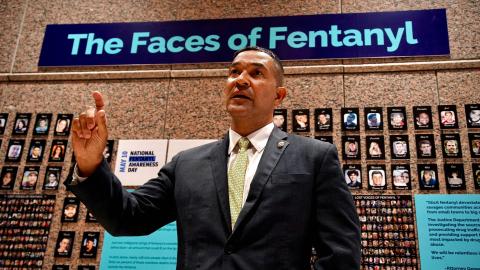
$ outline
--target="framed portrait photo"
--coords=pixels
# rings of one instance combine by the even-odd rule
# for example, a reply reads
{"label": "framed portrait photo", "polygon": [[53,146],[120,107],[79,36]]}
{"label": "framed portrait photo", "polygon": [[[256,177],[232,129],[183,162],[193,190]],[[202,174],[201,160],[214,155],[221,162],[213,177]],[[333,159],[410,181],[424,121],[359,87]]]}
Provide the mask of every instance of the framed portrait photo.
{"label": "framed portrait photo", "polygon": [[458,128],[458,117],[457,112],[456,105],[439,105],[438,108],[439,115],[440,121],[440,128],[443,129],[454,129]]}
{"label": "framed portrait photo", "polygon": [[407,164],[392,164],[391,167],[393,186],[394,190],[411,190],[411,181],[410,166]]}
{"label": "framed portrait photo", "polygon": [[441,134],[442,147],[443,157],[446,158],[461,158],[462,156],[462,152],[461,147],[460,138],[459,134]]}
{"label": "framed portrait photo", "polygon": [[389,107],[387,108],[388,118],[388,125],[390,130],[407,130],[407,116],[405,107]]}
{"label": "framed portrait photo", "polygon": [[35,135],[48,135],[51,123],[52,115],[51,113],[40,113],[42,114],[37,114],[33,131],[34,136]]}
{"label": "framed portrait photo", "polygon": [[342,141],[343,159],[346,160],[357,160],[361,158],[360,137],[361,136],[342,136]]}
{"label": "framed portrait photo", "polygon": [[435,164],[418,164],[417,167],[418,176],[420,189],[423,190],[439,190],[439,185],[438,174],[437,165]]}
{"label": "framed portrait photo", "polygon": [[368,130],[383,130],[383,109],[380,107],[366,107],[365,109],[364,107],[365,123],[365,129]]}
{"label": "framed portrait photo", "polygon": [[408,135],[391,135],[390,138],[390,142],[391,158],[394,159],[410,159],[409,140]]}
{"label": "framed portrait photo", "polygon": [[351,189],[361,189],[362,187],[362,180],[361,165],[359,164],[344,164],[343,167],[344,177],[348,187]]}
{"label": "framed portrait photo", "polygon": [[466,104],[465,107],[465,112],[467,120],[467,127],[470,128],[480,128],[480,104]]}
{"label": "framed portrait photo", "polygon": [[100,232],[84,232],[83,234],[82,243],[80,251],[80,258],[96,258],[99,241]]}
{"label": "framed portrait photo", "polygon": [[74,197],[65,197],[64,202],[61,221],[64,222],[77,222],[79,212],[80,208],[80,203],[78,198]]}
{"label": "framed portrait photo", "polygon": [[62,170],[62,167],[56,166],[48,166],[46,170],[46,171],[44,179],[43,190],[58,190],[58,187],[60,182]]}
{"label": "framed portrait photo", "polygon": [[314,110],[315,127],[315,131],[319,132],[324,131],[332,131],[333,123],[333,118],[332,109],[330,108],[318,108]]}
{"label": "framed portrait photo", "polygon": [[385,159],[385,157],[384,136],[366,136],[366,146],[367,150],[366,151],[367,155],[367,159],[374,160],[381,160]]}
{"label": "framed portrait photo", "polygon": [[22,190],[35,190],[39,177],[40,167],[38,166],[26,166],[24,170],[23,176],[20,188]]}
{"label": "framed portrait photo", "polygon": [[3,135],[5,131],[7,125],[8,117],[8,113],[0,113],[0,135]]}
{"label": "framed portrait photo", "polygon": [[447,185],[447,189],[452,190],[464,190],[466,189],[465,180],[464,169],[463,164],[445,164],[444,167],[446,181]]}
{"label": "framed portrait photo", "polygon": [[310,132],[309,109],[295,109],[293,110],[292,111],[292,126],[293,132]]}
{"label": "framed portrait photo", "polygon": [[16,179],[18,168],[19,167],[9,166],[4,166],[1,170],[0,176],[1,182],[0,189],[3,190],[13,190]]}
{"label": "framed portrait photo", "polygon": [[27,162],[31,162],[40,163],[42,162],[46,143],[46,140],[33,140],[30,142],[30,146],[27,155]]}
{"label": "framed portrait photo", "polygon": [[418,159],[431,158],[435,158],[436,156],[435,146],[434,135],[432,134],[417,134],[416,136],[415,134],[416,143],[417,157]]}
{"label": "framed portrait photo", "polygon": [[5,158],[5,162],[19,162],[21,159],[25,142],[25,140],[21,139],[11,139],[9,142],[6,155]]}
{"label": "framed portrait photo", "polygon": [[414,122],[414,126],[416,130],[426,130],[433,129],[432,112],[431,106],[414,106],[413,108]]}
{"label": "framed portrait photo", "polygon": [[75,232],[73,231],[59,231],[55,247],[54,256],[55,257],[70,257],[72,252],[73,242],[74,244]]}
{"label": "framed portrait photo", "polygon": [[341,108],[341,112],[342,128],[343,131],[359,131],[359,108]]}
{"label": "framed portrait photo", "polygon": [[54,133],[55,136],[69,136],[71,127],[71,123],[73,118],[73,114],[58,114],[58,115],[55,126]]}
{"label": "framed portrait photo", "polygon": [[275,109],[273,115],[273,122],[275,126],[285,132],[287,132],[287,109]]}
{"label": "framed portrait photo", "polygon": [[49,156],[49,161],[52,162],[63,162],[64,160],[67,148],[68,141],[66,140],[53,140],[52,143]]}
{"label": "framed portrait photo", "polygon": [[387,189],[386,173],[385,166],[386,165],[367,165],[368,175],[369,179],[368,184],[368,189],[371,190],[383,190]]}
{"label": "framed portrait photo", "polygon": [[30,113],[17,113],[16,116],[14,126],[12,131],[12,135],[26,135],[28,131],[29,126],[31,119],[32,114]]}

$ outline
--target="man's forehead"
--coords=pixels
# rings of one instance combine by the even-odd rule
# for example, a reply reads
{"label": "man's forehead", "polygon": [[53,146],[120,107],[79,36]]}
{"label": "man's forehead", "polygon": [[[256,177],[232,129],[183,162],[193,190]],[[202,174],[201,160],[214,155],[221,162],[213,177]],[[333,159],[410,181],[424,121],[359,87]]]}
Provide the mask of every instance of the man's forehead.
{"label": "man's forehead", "polygon": [[233,60],[231,66],[233,66],[243,64],[247,64],[257,66],[264,66],[266,67],[272,64],[273,64],[273,59],[267,54],[261,51],[249,50],[250,51],[245,51],[238,54]]}

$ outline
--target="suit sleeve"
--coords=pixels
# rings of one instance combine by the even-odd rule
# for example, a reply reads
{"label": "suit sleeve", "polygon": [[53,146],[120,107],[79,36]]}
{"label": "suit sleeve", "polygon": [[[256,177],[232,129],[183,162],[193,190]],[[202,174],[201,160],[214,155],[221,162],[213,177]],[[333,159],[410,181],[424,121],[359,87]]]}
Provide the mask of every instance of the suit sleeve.
{"label": "suit sleeve", "polygon": [[341,170],[337,152],[334,146],[330,145],[325,154],[318,162],[322,166],[318,166],[316,171],[315,198],[315,229],[316,238],[314,244],[317,253],[318,259],[315,265],[315,269],[324,270],[336,269],[349,270],[358,270],[360,267],[360,229],[359,222],[352,196],[346,184]]}
{"label": "suit sleeve", "polygon": [[105,159],[100,167],[87,179],[76,185],[69,185],[70,179],[66,182],[67,188],[80,199],[109,233],[115,236],[126,235],[146,235],[171,222],[176,219],[176,210],[174,198],[175,169],[178,158],[177,156],[160,170],[157,177],[150,180],[139,188],[132,192],[127,191],[122,185],[118,179],[111,171]]}

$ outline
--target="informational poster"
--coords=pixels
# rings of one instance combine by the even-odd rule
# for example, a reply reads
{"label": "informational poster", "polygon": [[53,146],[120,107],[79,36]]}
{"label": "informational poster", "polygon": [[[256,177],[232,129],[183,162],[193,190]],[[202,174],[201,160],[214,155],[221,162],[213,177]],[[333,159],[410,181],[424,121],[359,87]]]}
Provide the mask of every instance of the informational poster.
{"label": "informational poster", "polygon": [[214,139],[201,139],[203,140],[197,139],[181,139],[175,140],[173,139],[169,141],[167,158],[167,162],[168,162],[177,154],[182,151],[199,146],[203,145],[208,143],[218,141]]}
{"label": "informational poster", "polygon": [[417,194],[415,200],[421,269],[451,270],[458,269],[480,269],[480,194],[472,194],[445,195],[441,194],[429,195]]}
{"label": "informational poster", "polygon": [[161,167],[165,164],[167,145],[167,140],[119,140],[115,168],[115,174],[124,186],[137,186],[141,185],[150,179],[156,176]]}

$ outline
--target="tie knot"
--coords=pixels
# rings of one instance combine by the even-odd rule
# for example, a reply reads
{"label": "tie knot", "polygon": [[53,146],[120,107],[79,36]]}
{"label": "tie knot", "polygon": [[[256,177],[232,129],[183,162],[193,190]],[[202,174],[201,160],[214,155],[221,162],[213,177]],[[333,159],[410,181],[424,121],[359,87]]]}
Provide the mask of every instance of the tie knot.
{"label": "tie knot", "polygon": [[240,149],[238,150],[241,151],[245,151],[247,150],[250,143],[250,142],[247,137],[243,137],[239,139],[238,144]]}

